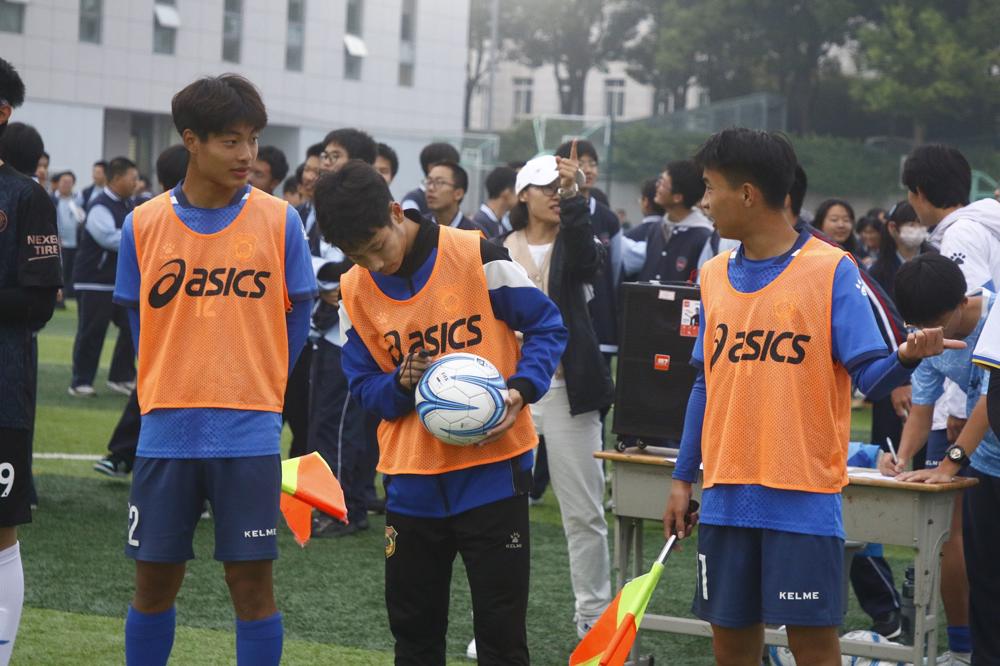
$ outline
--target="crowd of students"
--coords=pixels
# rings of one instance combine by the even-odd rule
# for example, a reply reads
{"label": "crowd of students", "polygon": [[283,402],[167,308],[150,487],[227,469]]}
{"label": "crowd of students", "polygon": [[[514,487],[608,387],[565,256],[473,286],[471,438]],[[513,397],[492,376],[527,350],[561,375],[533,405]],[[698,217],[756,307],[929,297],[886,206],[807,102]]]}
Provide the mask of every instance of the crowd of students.
{"label": "crowd of students", "polygon": [[[874,401],[872,442],[892,441],[900,456],[879,461],[884,473],[932,483],[970,473],[981,482],[956,502],[940,578],[950,645],[943,663],[997,663],[998,578],[1000,445],[989,423],[999,424],[988,378],[1000,366],[993,292],[1000,281],[1000,201],[968,202],[972,170],[957,149],[936,145],[917,147],[903,166],[908,200],[857,219],[849,201],[822,201],[810,222],[801,216],[808,180],[786,139],[746,129],[714,135],[694,159],[674,159],[641,186],[642,223],[625,229],[599,189],[599,152],[586,140],[567,141],[552,154],[494,168],[485,179],[486,199],[471,218],[465,215],[469,178],[453,145],[432,142],[419,154],[424,180],[396,204],[387,190],[400,167],[395,151],[358,128],[337,128],[306,150],[294,172],[281,149],[255,145],[267,115],[252,83],[229,75],[197,81],[174,98],[174,119],[184,144],[166,149],[156,162],[159,198],[126,156],[94,163],[92,184],[77,193],[71,171],[47,175],[49,160],[33,127],[8,122],[0,144],[1,168],[35,176],[38,186],[18,184],[53,229],[45,260],[23,265],[18,280],[49,305],[26,307],[18,327],[37,332],[60,299],[76,298],[78,322],[69,394],[84,399],[95,395],[97,367],[109,323],[119,330],[106,387],[130,396],[96,471],[117,477],[134,473],[128,554],[137,560],[137,592],[126,623],[129,664],[155,642],[155,653],[169,655],[169,644],[148,637],[172,632],[176,569],[166,585],[142,562],[184,562],[186,546],[155,542],[140,508],[156,500],[153,478],[183,479],[184,473],[162,461],[249,456],[214,440],[244,434],[270,456],[275,404],[293,434],[290,456],[319,451],[344,487],[348,523],[319,514],[312,525],[315,537],[344,537],[369,528],[369,513],[386,513],[386,601],[399,664],[443,661],[451,561],[462,554],[472,587],[476,637],[468,649],[484,663],[529,663],[524,627],[529,561],[527,508],[550,482],[561,507],[578,635],[587,633],[612,599],[603,470],[592,454],[603,447],[603,420],[615,397],[611,369],[620,327],[617,293],[623,280],[702,282],[702,329],[759,317],[738,294],[770,294],[774,306],[820,313],[802,331],[828,354],[778,368],[761,364],[757,385],[785,390],[810,375],[799,397],[830,418],[791,409],[798,423],[746,412],[762,399],[727,364],[704,366],[708,349],[727,340],[699,341],[693,362],[702,369],[690,403],[666,526],[684,535],[692,520],[683,491],[703,458],[706,480],[698,574],[705,590],[694,611],[714,625],[718,658],[754,652],[757,634],[733,630],[769,621],[789,625],[793,651],[807,663],[826,663],[832,653],[827,628],[840,623],[843,526],[838,513],[843,461],[818,457],[796,443],[785,471],[752,472],[716,453],[707,438],[727,439],[741,418],[746,448],[760,451],[756,433],[844,436],[843,390],[853,384]],[[206,238],[236,224],[257,225],[283,205],[284,266],[267,270],[285,277],[285,316],[261,309],[259,325],[285,329],[288,366],[283,396],[251,395],[264,415],[228,410],[183,375],[169,390],[136,373],[136,350],[164,373],[157,344],[189,335],[156,312],[174,297],[154,288],[147,309],[138,285],[151,276],[139,234],[158,233],[146,220],[175,219]],[[474,320],[490,335],[478,352],[505,369],[511,391],[509,416],[485,447],[465,451],[444,447],[413,424],[413,387],[429,360],[422,325],[452,320],[451,335]],[[270,584],[271,539],[248,553],[220,541],[238,617],[237,641],[273,634],[281,622],[273,602],[239,604],[264,588],[238,584],[248,572]],[[875,548],[854,559],[849,577],[874,630],[891,639],[900,633],[900,599],[888,564]],[[763,572],[786,587],[790,578],[823,587],[824,604],[798,611],[761,602],[763,581],[742,575],[733,552],[756,553]],[[251,146],[223,182],[216,138],[229,135],[234,144]],[[163,443],[185,428],[213,433],[221,420],[230,432],[191,444],[199,455]],[[4,62],[0,110],[19,105],[16,73]],[[209,500],[219,525],[237,520],[214,496],[195,493],[197,514]],[[792,571],[773,557],[781,549],[800,553],[808,568]],[[708,562],[730,582],[708,597]],[[0,422],[21,438],[30,409]],[[792,273],[803,273],[796,290],[767,289]],[[267,570],[231,566],[233,560],[267,560]],[[503,557],[488,554],[482,544],[506,541]],[[269,359],[246,371],[266,380]],[[814,564],[829,559],[829,576],[817,579]],[[385,500],[375,492],[376,467],[382,472]],[[17,548],[4,522],[1,547]],[[742,406],[720,417],[719,400]],[[184,235],[156,241],[184,247]],[[188,282],[187,295],[213,288]],[[38,205],[41,183],[52,189]],[[227,108],[231,118],[204,110]]]}

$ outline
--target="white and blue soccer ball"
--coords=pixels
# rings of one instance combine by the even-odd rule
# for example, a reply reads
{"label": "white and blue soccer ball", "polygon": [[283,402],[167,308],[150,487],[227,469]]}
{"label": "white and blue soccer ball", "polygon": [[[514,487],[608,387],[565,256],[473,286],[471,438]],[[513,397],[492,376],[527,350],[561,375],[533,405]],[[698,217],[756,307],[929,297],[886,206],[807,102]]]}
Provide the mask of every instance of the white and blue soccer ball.
{"label": "white and blue soccer ball", "polygon": [[484,439],[487,433],[502,421],[506,413],[507,388],[505,379],[491,362],[474,354],[464,353],[453,353],[442,357],[429,366],[418,383],[416,391],[416,411],[423,425],[433,436],[447,444],[463,446],[477,443]]}
{"label": "white and blue soccer ball", "polygon": [[[767,650],[771,663],[775,666],[795,666],[796,662],[788,647],[768,646]],[[865,657],[844,655],[842,659],[842,666],[907,666],[901,662],[893,662]],[[895,644],[876,632],[861,630],[846,633],[842,638],[876,643]]]}

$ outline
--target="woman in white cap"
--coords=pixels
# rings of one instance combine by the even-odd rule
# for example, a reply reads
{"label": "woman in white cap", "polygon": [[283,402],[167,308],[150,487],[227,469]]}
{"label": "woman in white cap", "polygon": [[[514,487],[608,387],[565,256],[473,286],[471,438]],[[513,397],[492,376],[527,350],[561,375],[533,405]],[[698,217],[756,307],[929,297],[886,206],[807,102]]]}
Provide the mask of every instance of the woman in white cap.
{"label": "woman in white cap", "polygon": [[552,485],[558,499],[568,545],[571,578],[575,599],[575,620],[578,634],[582,637],[611,601],[610,564],[603,500],[606,487],[601,464],[592,455],[602,447],[601,412],[612,404],[614,388],[596,337],[587,304],[593,293],[592,285],[607,261],[605,247],[594,239],[586,201],[579,193],[579,171],[575,141],[569,159],[543,155],[527,162],[517,176],[515,188],[519,203],[509,212],[513,231],[498,239],[539,288],[558,305],[570,337],[548,393],[531,407],[534,423],[547,448]]}

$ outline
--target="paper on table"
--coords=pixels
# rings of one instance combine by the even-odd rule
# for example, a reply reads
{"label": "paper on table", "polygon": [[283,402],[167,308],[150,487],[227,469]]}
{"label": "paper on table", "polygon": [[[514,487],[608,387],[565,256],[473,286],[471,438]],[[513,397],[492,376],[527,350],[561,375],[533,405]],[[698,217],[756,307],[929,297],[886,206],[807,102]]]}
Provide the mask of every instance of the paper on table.
{"label": "paper on table", "polygon": [[851,468],[849,471],[849,477],[853,479],[867,479],[887,481],[897,481],[897,477],[891,477],[884,475],[879,471],[874,469],[863,469]]}

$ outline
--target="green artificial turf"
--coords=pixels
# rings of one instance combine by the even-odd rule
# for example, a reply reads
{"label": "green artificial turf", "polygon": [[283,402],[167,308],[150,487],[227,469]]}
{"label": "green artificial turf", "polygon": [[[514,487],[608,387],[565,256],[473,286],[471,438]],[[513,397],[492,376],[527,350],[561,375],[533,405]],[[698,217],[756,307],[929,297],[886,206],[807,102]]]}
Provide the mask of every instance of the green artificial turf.
{"label": "green artificial turf", "polygon": [[[20,529],[25,575],[25,612],[14,653],[13,664],[110,664],[123,662],[123,620],[132,589],[132,563],[122,555],[126,532],[127,480],[108,479],[91,471],[89,461],[36,459],[35,472],[40,504],[33,523]],[[314,540],[301,550],[284,527],[280,531],[281,556],[276,565],[276,591],[286,630],[285,664],[391,664],[392,637],[388,629],[383,597],[383,535],[378,517],[373,517],[371,530],[337,540]],[[126,399],[103,389],[115,328],[109,334],[95,399],[77,399],[66,395],[76,317],[72,302],[68,310],[59,312],[39,337],[40,359],[39,400],[35,452],[101,455]],[[555,498],[550,490],[541,505],[532,508],[532,568],[528,620],[529,639],[533,664],[563,665],[577,642],[565,542]],[[195,533],[196,560],[191,563],[178,602],[178,628],[173,664],[234,664],[233,618],[220,564],[212,560],[212,522],[206,519]],[[695,582],[694,543],[689,543],[673,554],[650,605],[650,612],[688,615]],[[472,632],[469,593],[461,561],[455,562],[448,643],[449,663],[470,663],[463,656]],[[672,664],[712,664],[709,640],[701,638],[643,634],[643,651]],[[645,534],[645,562],[650,562],[663,544],[659,525],[649,524]],[[898,580],[909,554],[905,549],[887,549]],[[846,629],[867,627],[867,619],[852,600]],[[614,524],[609,513],[610,539]]]}

